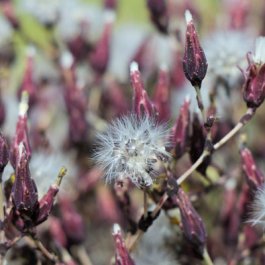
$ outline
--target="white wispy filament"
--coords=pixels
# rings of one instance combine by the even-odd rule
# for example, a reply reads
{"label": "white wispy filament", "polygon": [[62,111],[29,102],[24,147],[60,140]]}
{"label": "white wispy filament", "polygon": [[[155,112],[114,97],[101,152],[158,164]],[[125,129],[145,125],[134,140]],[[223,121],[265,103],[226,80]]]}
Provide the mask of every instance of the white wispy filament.
{"label": "white wispy filament", "polygon": [[163,162],[170,158],[170,154],[165,149],[165,137],[167,133],[165,125],[158,125],[154,118],[145,117],[139,118],[132,114],[117,119],[108,126],[107,130],[103,133],[98,135],[98,147],[95,154],[95,159],[97,163],[105,172],[105,177],[107,182],[123,181],[125,178],[129,178],[136,186],[141,187],[150,186],[159,173]]}
{"label": "white wispy filament", "polygon": [[265,184],[262,185],[262,186],[258,188],[255,194],[255,197],[252,205],[252,209],[251,218],[249,221],[253,226],[258,225],[259,225],[265,228]]}

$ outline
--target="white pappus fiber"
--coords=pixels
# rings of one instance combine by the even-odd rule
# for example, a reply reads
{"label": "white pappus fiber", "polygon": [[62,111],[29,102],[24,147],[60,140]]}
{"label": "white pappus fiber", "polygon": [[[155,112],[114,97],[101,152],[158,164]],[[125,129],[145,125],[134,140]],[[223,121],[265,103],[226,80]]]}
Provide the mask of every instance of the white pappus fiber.
{"label": "white pappus fiber", "polygon": [[105,177],[107,182],[121,181],[128,177],[137,187],[150,186],[159,173],[163,162],[169,159],[170,155],[165,148],[165,137],[167,133],[166,126],[157,124],[154,118],[146,117],[139,118],[135,115],[131,114],[117,119],[110,124],[105,132],[98,135],[97,140],[98,145],[94,157],[97,163],[105,172]]}

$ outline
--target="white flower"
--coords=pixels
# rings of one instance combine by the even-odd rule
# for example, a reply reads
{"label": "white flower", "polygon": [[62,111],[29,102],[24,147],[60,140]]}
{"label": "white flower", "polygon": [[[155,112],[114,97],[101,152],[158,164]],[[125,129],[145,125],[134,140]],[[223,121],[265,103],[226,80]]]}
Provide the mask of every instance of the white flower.
{"label": "white flower", "polygon": [[121,181],[128,177],[137,186],[149,186],[153,183],[153,179],[159,174],[162,164],[162,162],[168,159],[170,155],[165,149],[166,144],[164,140],[167,132],[165,125],[160,125],[156,123],[155,119],[148,117],[137,118],[135,115],[131,114],[117,119],[107,128],[106,132],[98,135],[98,148],[95,154],[95,159],[98,164],[105,172],[106,182]]}
{"label": "white flower", "polygon": [[252,210],[251,217],[249,221],[253,226],[258,225],[259,225],[265,228],[265,184],[262,185],[262,186],[258,188],[255,194],[254,200],[252,206]]}
{"label": "white flower", "polygon": [[256,39],[255,46],[255,52],[253,56],[253,59],[256,64],[264,64],[265,62],[265,37],[259,37]]}

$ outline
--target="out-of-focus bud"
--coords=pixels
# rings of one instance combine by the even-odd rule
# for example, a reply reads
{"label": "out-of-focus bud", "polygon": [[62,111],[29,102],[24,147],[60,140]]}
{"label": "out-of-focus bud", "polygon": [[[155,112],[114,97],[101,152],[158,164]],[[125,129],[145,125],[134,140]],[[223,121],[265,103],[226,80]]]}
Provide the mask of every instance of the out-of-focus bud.
{"label": "out-of-focus bud", "polygon": [[69,243],[74,244],[79,244],[83,242],[86,234],[85,231],[85,226],[81,215],[78,213],[70,199],[64,196],[63,198],[60,198],[59,204],[60,208],[61,218],[62,225],[69,242]]}
{"label": "out-of-focus bud", "polygon": [[117,8],[117,0],[105,0],[104,3],[104,7],[107,9],[116,10]]}
{"label": "out-of-focus bud", "polygon": [[182,106],[181,107],[179,115],[172,129],[170,139],[170,144],[173,146],[176,158],[180,158],[184,153],[187,147],[188,138],[189,134],[190,114],[189,108],[190,106],[190,99],[186,98]]}
{"label": "out-of-focus bud", "polygon": [[128,251],[126,248],[122,235],[120,226],[118,224],[114,224],[112,234],[114,239],[115,245],[115,265],[133,265],[135,264],[131,257],[130,256]]}
{"label": "out-of-focus bud", "polygon": [[199,39],[194,26],[192,16],[189,10],[186,10],[185,15],[186,20],[187,24],[186,36],[185,49],[183,60],[183,67],[184,73],[186,77],[191,83],[194,87],[196,87],[200,88],[201,86],[202,81],[204,78],[206,74],[208,65],[206,59],[204,52],[200,44]]}
{"label": "out-of-focus bud", "polygon": [[29,168],[29,157],[25,146],[22,141],[19,145],[18,155],[16,161],[15,176],[15,181],[13,185],[12,192],[12,198],[15,208],[20,214],[22,218],[25,216],[26,219],[31,218],[35,215],[38,208],[38,195],[36,186],[34,180],[31,178]]}
{"label": "out-of-focus bud", "polygon": [[65,92],[64,94],[65,98],[65,102],[67,109],[68,113],[69,125],[69,137],[71,142],[75,144],[83,143],[85,140],[87,135],[88,125],[85,117],[87,106],[87,98],[85,94],[83,84],[79,84],[76,78],[75,71],[74,60],[71,54],[67,52],[65,52],[62,57],[62,62],[61,60],[63,74],[65,83]]}
{"label": "out-of-focus bud", "polygon": [[28,134],[28,130],[27,121],[28,121],[27,117],[28,103],[29,99],[28,94],[25,90],[22,94],[21,101],[19,107],[19,112],[18,119],[16,127],[16,131],[15,136],[12,142],[10,156],[10,161],[14,169],[15,169],[16,165],[16,159],[18,155],[18,151],[20,143],[23,143],[25,147],[28,158],[30,159],[31,155],[31,151]]}
{"label": "out-of-focus bud", "polygon": [[100,76],[104,74],[107,69],[108,63],[109,62],[110,46],[111,34],[113,25],[115,18],[115,14],[113,11],[109,10],[106,14],[105,28],[101,37],[95,46],[94,50],[92,52],[89,57],[90,64],[94,71]]}
{"label": "out-of-focus bud", "polygon": [[61,183],[62,179],[65,175],[66,173],[66,169],[64,168],[63,167],[60,171],[56,181],[53,185],[51,185],[49,189],[45,195],[40,199],[39,204],[39,211],[38,216],[35,221],[35,225],[37,225],[45,221],[48,217],[51,211],[54,204],[55,197],[57,194],[59,190],[59,187]]}
{"label": "out-of-focus bud", "polygon": [[2,172],[3,174],[4,169],[7,164],[9,160],[9,150],[6,140],[0,132],[0,179],[1,177]]}
{"label": "out-of-focus bud", "polygon": [[148,116],[153,116],[157,113],[154,105],[148,97],[147,93],[144,88],[143,82],[141,78],[141,75],[139,70],[138,65],[136,62],[132,62],[130,68],[130,72],[131,84],[133,88],[134,92],[133,101],[133,108],[134,114],[135,112],[137,116],[147,115]]}
{"label": "out-of-focus bud", "polygon": [[2,126],[4,124],[6,116],[6,112],[5,105],[1,96],[0,94],[0,126]]}
{"label": "out-of-focus bud", "polygon": [[250,188],[250,189],[254,191],[264,183],[265,178],[261,171],[258,169],[255,162],[251,152],[250,151],[250,150],[245,147],[243,147],[240,151],[242,162],[242,166],[245,173],[247,182]]}
{"label": "out-of-focus bud", "polygon": [[19,27],[19,23],[18,18],[15,12],[15,10],[14,3],[10,0],[4,0],[6,1],[1,1],[1,3],[0,3],[2,11],[4,15],[15,29],[17,29]]}
{"label": "out-of-focus bud", "polygon": [[154,103],[156,107],[156,109],[158,113],[158,120],[161,121],[168,121],[170,117],[170,101],[169,80],[169,76],[167,66],[161,66],[158,77],[157,83],[155,89]]}
{"label": "out-of-focus bud", "polygon": [[249,13],[250,7],[250,3],[249,5],[248,1],[242,0],[235,0],[233,1],[228,1],[228,12],[230,16],[230,27],[233,29],[237,30],[244,29],[245,26],[247,21],[247,17]]}
{"label": "out-of-focus bud", "polygon": [[149,9],[151,18],[152,21],[158,30],[162,33],[167,34],[168,32],[169,16],[168,12],[167,1],[165,0],[147,0],[147,5]]}
{"label": "out-of-focus bud", "polygon": [[24,91],[26,91],[28,93],[29,99],[29,104],[30,106],[35,103],[37,95],[36,90],[36,85],[33,79],[34,60],[36,52],[35,47],[31,46],[27,48],[26,55],[27,56],[26,61],[26,67],[24,73],[23,80],[22,78],[22,83],[19,90],[18,91],[18,95],[20,99],[23,92]]}
{"label": "out-of-focus bud", "polygon": [[58,218],[51,216],[49,219],[49,231],[53,240],[55,240],[58,245],[63,247],[67,247],[67,239],[65,234],[62,228],[62,225],[59,219],[60,218]]}
{"label": "out-of-focus bud", "polygon": [[192,244],[196,247],[200,254],[203,254],[206,242],[206,232],[205,227],[201,218],[194,208],[193,207],[188,197],[185,193],[180,187],[176,196],[176,199],[181,215],[182,228],[185,236],[191,244]]}
{"label": "out-of-focus bud", "polygon": [[128,101],[124,94],[123,87],[112,78],[111,77],[108,77],[104,78],[104,87],[105,89],[103,95],[103,103],[109,111],[108,112],[111,116],[111,117],[115,116],[120,116],[128,112],[128,105],[129,107]]}
{"label": "out-of-focus bud", "polygon": [[248,60],[249,64],[248,68],[245,74],[245,82],[243,88],[243,97],[246,103],[249,108],[256,108],[260,106],[263,102],[265,97],[265,37],[259,37],[256,41],[255,54],[253,55],[253,59],[248,56]]}
{"label": "out-of-focus bud", "polygon": [[[194,114],[194,116],[192,124],[192,134],[190,138],[190,149],[189,153],[190,157],[192,163],[195,163],[202,153],[204,149],[205,145],[205,139],[206,137],[203,128],[203,126],[200,121],[197,114]],[[204,161],[197,169],[201,174],[205,175],[206,170],[209,164],[210,164],[211,158],[209,155]]]}
{"label": "out-of-focus bud", "polygon": [[173,86],[177,89],[181,89],[186,81],[186,79],[183,70],[182,55],[179,51],[175,51],[174,56],[173,54],[174,58],[173,65],[170,74],[171,78],[171,82]]}

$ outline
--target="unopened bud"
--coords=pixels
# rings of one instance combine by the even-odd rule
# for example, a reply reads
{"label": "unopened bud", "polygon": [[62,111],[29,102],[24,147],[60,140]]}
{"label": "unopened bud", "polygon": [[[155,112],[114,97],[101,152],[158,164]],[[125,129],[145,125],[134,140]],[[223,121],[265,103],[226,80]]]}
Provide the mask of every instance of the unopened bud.
{"label": "unopened bud", "polygon": [[17,211],[24,215],[24,213],[27,217],[31,217],[36,214],[36,211],[38,207],[38,195],[36,186],[34,180],[30,177],[29,162],[29,157],[27,151],[23,142],[22,141],[19,145],[18,155],[16,160],[15,177],[15,181],[13,185],[12,192],[12,197],[14,205]]}
{"label": "unopened bud", "polygon": [[158,114],[158,119],[161,121],[168,121],[170,116],[170,103],[169,84],[169,75],[167,67],[162,66],[160,69],[156,86],[155,91],[154,103],[156,107]]}
{"label": "unopened bud", "polygon": [[257,167],[251,152],[250,151],[250,150],[244,147],[245,148],[242,148],[240,152],[242,160],[242,166],[245,173],[247,182],[250,188],[251,189],[255,190],[263,184],[265,179],[264,175],[262,173]]}
{"label": "unopened bud", "polygon": [[110,41],[112,29],[112,26],[115,19],[115,15],[113,11],[109,11],[107,12],[106,13],[106,21],[104,30],[102,36],[97,43],[91,55],[90,56],[90,62],[91,66],[96,73],[100,75],[104,74],[107,69],[108,64],[109,60],[110,46]]}
{"label": "unopened bud", "polygon": [[120,227],[118,224],[114,224],[113,226],[113,230],[112,234],[114,239],[115,245],[115,265],[133,265],[135,264],[131,257],[130,256],[128,251],[126,248],[122,235]]}
{"label": "unopened bud", "polygon": [[186,98],[182,106],[181,107],[179,115],[172,129],[171,133],[171,137],[170,141],[172,146],[174,147],[176,158],[180,158],[184,153],[187,146],[187,143],[189,134],[190,114],[189,108],[190,106],[190,99]]}
{"label": "unopened bud", "polygon": [[182,189],[180,188],[178,191],[176,200],[181,214],[182,227],[184,234],[188,241],[196,247],[198,248],[200,254],[202,254],[205,247],[206,241],[206,232],[202,219],[193,207],[188,197]]}
{"label": "unopened bud", "polygon": [[0,175],[4,170],[4,169],[7,164],[9,160],[9,150],[6,140],[2,135],[1,133],[0,135]]}
{"label": "unopened bud", "polygon": [[148,96],[144,88],[143,82],[141,76],[141,74],[139,70],[138,65],[136,62],[132,62],[130,68],[131,85],[132,85],[134,91],[133,102],[133,110],[137,115],[138,116],[146,115],[147,116],[153,116],[156,114],[156,110],[154,105],[148,97]]}
{"label": "unopened bud", "polygon": [[202,80],[203,80],[206,74],[208,65],[206,59],[204,52],[200,44],[199,39],[194,26],[192,16],[189,10],[186,10],[185,15],[186,20],[187,24],[186,37],[185,49],[183,61],[183,67],[184,73],[186,77],[191,83],[194,87],[201,87]]}
{"label": "unopened bud", "polygon": [[158,30],[163,33],[167,33],[168,32],[169,16],[167,8],[167,1],[163,0],[147,0],[147,5],[149,9],[151,18],[152,21]]}

